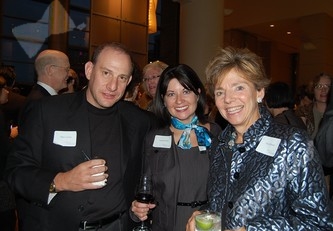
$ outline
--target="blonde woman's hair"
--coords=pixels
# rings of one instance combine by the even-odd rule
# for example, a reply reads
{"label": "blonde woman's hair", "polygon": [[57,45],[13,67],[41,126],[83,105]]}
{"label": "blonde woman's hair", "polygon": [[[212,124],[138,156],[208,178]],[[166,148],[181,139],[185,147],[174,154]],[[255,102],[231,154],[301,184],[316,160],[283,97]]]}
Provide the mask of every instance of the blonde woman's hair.
{"label": "blonde woman's hair", "polygon": [[157,68],[161,69],[161,72],[165,70],[168,66],[167,64],[161,61],[157,61],[159,60],[152,62],[146,65],[143,69],[143,76],[145,76],[145,75],[148,70],[153,68]]}
{"label": "blonde woman's hair", "polygon": [[210,61],[206,69],[206,73],[207,83],[210,93],[214,96],[214,89],[216,84],[221,81],[228,72],[234,69],[241,74],[247,80],[253,83],[257,90],[267,87],[270,83],[270,78],[266,75],[262,61],[261,57],[260,57],[253,52],[246,48],[240,48],[228,47],[224,49],[220,48],[214,57]]}

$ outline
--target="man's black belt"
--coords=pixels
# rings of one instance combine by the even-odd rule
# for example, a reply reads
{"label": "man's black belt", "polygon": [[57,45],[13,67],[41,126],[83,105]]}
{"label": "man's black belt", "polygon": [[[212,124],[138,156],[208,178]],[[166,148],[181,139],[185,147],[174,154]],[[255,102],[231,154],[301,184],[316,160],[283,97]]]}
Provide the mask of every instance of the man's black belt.
{"label": "man's black belt", "polygon": [[189,203],[181,202],[177,202],[177,206],[191,206],[193,208],[206,204],[208,202],[207,200],[205,201],[194,201]]}
{"label": "man's black belt", "polygon": [[81,221],[79,227],[81,229],[86,230],[100,228],[104,226],[112,223],[120,218],[124,213],[124,212],[113,215],[107,218],[102,219],[97,221]]}

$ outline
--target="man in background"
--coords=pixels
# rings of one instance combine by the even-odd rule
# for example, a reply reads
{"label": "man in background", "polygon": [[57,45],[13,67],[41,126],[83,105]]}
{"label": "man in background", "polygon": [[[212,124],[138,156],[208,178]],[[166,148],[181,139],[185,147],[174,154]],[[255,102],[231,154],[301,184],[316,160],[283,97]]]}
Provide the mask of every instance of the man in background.
{"label": "man in background", "polygon": [[25,105],[26,97],[20,93],[19,89],[16,85],[16,75],[14,67],[9,65],[2,65],[4,64],[0,65],[0,76],[1,76],[5,79],[6,83],[5,89],[8,90],[8,102],[4,104],[2,104],[2,111],[3,109],[5,123],[10,125],[11,127],[10,136],[12,139],[16,137],[18,132],[18,128],[17,127],[19,118],[19,114],[22,109]]}
{"label": "man in background", "polygon": [[44,96],[57,95],[60,90],[67,87],[67,82],[68,74],[70,69],[70,65],[68,57],[65,53],[57,50],[52,50],[48,49],[40,52],[35,61],[35,68],[37,75],[37,83],[33,87],[27,97],[27,101],[35,100],[44,97]]}

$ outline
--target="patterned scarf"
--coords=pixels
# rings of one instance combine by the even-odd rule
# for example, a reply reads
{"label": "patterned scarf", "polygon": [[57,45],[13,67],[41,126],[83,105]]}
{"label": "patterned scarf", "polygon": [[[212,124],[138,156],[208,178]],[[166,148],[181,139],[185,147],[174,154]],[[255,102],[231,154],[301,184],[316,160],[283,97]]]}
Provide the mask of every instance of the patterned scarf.
{"label": "patterned scarf", "polygon": [[194,116],[189,124],[184,124],[174,117],[171,117],[171,123],[175,128],[181,130],[185,130],[182,134],[178,143],[178,146],[183,149],[191,149],[190,134],[191,131],[193,128],[197,137],[199,146],[204,146],[209,147],[211,143],[211,139],[209,135],[208,130],[204,127],[198,125],[198,117]]}

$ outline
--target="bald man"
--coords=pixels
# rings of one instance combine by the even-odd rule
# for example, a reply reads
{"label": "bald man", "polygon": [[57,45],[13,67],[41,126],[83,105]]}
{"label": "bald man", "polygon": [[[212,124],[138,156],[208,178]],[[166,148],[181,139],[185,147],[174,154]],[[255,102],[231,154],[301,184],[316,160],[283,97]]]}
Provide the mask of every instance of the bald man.
{"label": "bald man", "polygon": [[70,65],[69,60],[67,55],[61,51],[48,49],[40,52],[35,61],[35,68],[37,75],[37,83],[33,87],[31,91],[27,97],[27,101],[35,100],[44,97],[44,96],[57,95],[60,90],[67,87],[67,83],[66,82],[68,77],[68,73],[70,69]]}

